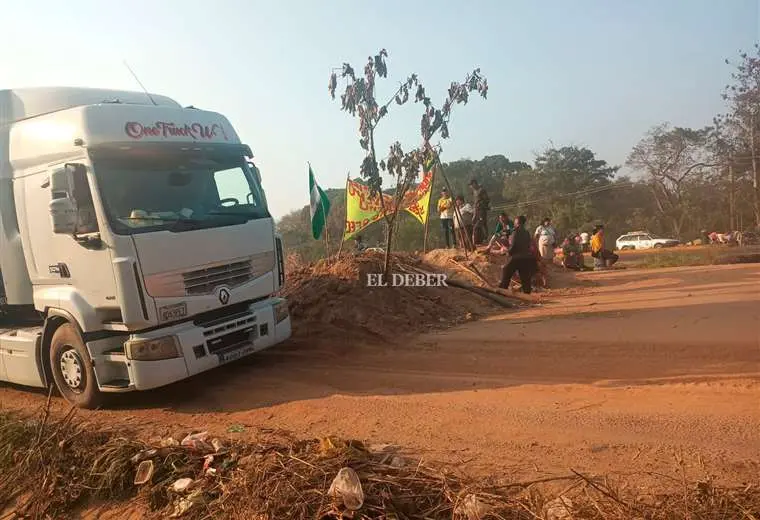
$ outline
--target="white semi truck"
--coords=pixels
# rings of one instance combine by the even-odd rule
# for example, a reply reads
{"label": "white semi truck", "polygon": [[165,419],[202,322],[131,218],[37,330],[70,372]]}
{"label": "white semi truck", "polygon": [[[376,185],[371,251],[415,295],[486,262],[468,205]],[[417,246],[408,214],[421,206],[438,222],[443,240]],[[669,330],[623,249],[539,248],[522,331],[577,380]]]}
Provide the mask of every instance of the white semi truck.
{"label": "white semi truck", "polygon": [[53,383],[65,398],[83,409],[99,407],[105,394],[150,389],[166,385],[279,343],[291,335],[291,324],[286,301],[276,295],[285,282],[283,251],[249,147],[241,142],[230,122],[221,114],[182,106],[170,98],[138,92],[58,87],[0,90],[0,381],[45,388]]}

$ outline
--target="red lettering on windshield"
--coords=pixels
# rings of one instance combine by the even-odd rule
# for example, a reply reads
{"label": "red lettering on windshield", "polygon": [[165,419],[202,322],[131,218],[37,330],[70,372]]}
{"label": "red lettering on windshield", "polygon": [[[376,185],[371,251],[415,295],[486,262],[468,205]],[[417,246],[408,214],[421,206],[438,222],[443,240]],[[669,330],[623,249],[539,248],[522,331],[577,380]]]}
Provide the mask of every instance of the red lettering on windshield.
{"label": "red lettering on windshield", "polygon": [[151,125],[144,125],[138,122],[127,122],[125,126],[125,133],[131,138],[138,140],[147,137],[186,137],[195,140],[211,140],[221,136],[226,142],[228,139],[226,133],[220,124],[205,125],[198,123],[179,125],[172,123],[159,121]]}

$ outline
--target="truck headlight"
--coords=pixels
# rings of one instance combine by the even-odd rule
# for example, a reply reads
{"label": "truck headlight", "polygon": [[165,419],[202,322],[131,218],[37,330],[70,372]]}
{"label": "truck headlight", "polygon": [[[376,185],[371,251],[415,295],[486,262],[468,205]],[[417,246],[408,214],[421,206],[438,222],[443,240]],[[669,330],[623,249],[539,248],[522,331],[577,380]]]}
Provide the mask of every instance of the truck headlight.
{"label": "truck headlight", "polygon": [[284,320],[289,316],[289,310],[288,305],[286,300],[281,300],[280,302],[273,304],[274,311],[275,323],[278,324]]}
{"label": "truck headlight", "polygon": [[132,360],[149,361],[169,359],[177,358],[181,356],[176,337],[177,336],[166,336],[153,339],[143,339],[127,341],[125,345],[126,357]]}

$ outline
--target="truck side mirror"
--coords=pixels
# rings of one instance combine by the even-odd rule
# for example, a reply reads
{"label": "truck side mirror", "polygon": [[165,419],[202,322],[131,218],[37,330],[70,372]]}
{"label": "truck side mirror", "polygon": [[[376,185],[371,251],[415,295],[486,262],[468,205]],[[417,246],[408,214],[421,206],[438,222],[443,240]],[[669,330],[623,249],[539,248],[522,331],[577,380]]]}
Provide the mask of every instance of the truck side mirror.
{"label": "truck side mirror", "polygon": [[77,221],[77,211],[73,199],[67,197],[53,198],[48,206],[50,211],[53,233],[71,235],[75,234]]}
{"label": "truck side mirror", "polygon": [[71,235],[75,234],[77,225],[77,205],[73,196],[74,174],[77,170],[85,166],[81,164],[68,164],[51,172],[50,179],[50,187],[52,199],[49,205],[53,232],[57,234],[64,234]]}

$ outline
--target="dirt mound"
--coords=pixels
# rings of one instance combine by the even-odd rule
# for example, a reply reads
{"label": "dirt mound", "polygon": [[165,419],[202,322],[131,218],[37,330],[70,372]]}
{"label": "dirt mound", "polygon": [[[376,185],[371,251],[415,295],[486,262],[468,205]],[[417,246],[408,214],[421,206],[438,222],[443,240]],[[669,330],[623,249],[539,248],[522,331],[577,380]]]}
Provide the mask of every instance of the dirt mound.
{"label": "dirt mound", "polygon": [[[506,256],[494,254],[470,253],[465,257],[463,250],[451,249],[437,249],[429,252],[422,258],[425,263],[435,267],[439,270],[447,272],[451,276],[456,276],[474,284],[485,285],[484,281],[475,273],[468,273],[464,266],[467,265],[475,268],[490,285],[497,286],[501,278],[502,268],[508,259]],[[585,287],[592,285],[590,282],[577,279],[575,272],[564,269],[560,266],[553,264],[548,266],[547,275],[549,292],[562,289]]]}
{"label": "dirt mound", "polygon": [[[293,335],[295,339],[326,339],[355,343],[365,341],[377,341],[392,342],[400,336],[464,322],[494,311],[499,307],[476,295],[451,287],[370,287],[367,283],[367,274],[383,273],[383,258],[381,254],[366,253],[359,255],[350,254],[309,265],[290,262],[284,296],[288,299],[294,328]],[[435,268],[427,265],[412,255],[394,255],[392,272],[399,273],[405,265],[435,271]]]}

